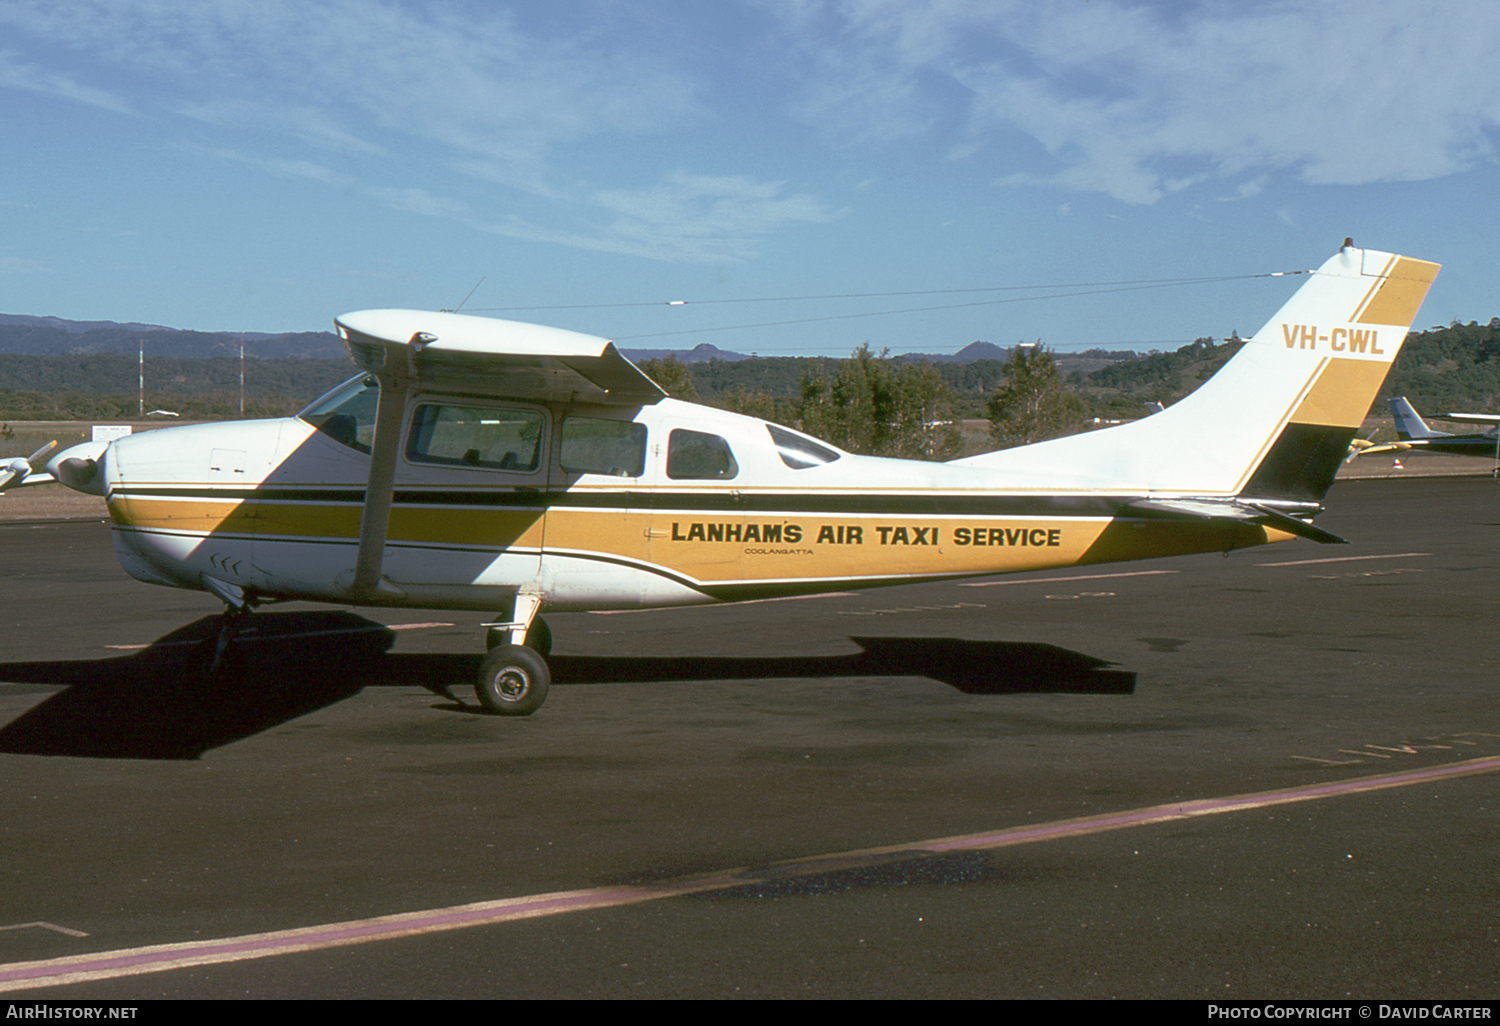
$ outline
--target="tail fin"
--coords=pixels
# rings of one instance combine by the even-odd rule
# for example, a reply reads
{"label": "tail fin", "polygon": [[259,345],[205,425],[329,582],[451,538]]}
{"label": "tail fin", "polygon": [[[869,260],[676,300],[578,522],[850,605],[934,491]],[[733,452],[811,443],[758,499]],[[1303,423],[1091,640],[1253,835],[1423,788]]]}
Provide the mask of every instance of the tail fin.
{"label": "tail fin", "polygon": [[1113,493],[1240,497],[1246,499],[1317,503],[1327,491],[1382,383],[1439,268],[1438,264],[1347,245],[1318,269],[1270,321],[1208,382],[1179,402],[1138,422],[954,462],[1011,475],[1024,484]]}
{"label": "tail fin", "polygon": [[1398,397],[1389,399],[1389,404],[1395,423],[1395,427],[1399,438],[1404,441],[1429,438],[1447,437],[1448,433],[1435,431],[1430,428],[1405,397]]}

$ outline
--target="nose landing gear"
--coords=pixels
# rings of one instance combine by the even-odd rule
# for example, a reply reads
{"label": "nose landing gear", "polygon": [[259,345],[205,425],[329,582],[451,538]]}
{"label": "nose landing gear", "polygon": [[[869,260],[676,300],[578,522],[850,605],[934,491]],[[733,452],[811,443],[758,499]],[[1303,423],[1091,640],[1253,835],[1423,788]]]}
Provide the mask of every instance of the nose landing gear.
{"label": "nose landing gear", "polygon": [[550,684],[550,671],[544,658],[550,653],[552,641],[551,632],[544,620],[536,615],[540,605],[540,596],[522,593],[516,596],[510,619],[487,624],[486,646],[489,650],[475,685],[476,696],[483,707],[493,714],[511,716],[529,716],[543,704]]}

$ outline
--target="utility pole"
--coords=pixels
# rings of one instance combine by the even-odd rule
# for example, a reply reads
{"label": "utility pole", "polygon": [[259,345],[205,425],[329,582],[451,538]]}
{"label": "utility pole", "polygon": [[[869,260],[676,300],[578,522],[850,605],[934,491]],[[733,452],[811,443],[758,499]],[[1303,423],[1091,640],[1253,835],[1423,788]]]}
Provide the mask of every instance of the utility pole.
{"label": "utility pole", "polygon": [[139,417],[144,420],[144,340],[142,337],[139,341],[140,352],[139,357]]}

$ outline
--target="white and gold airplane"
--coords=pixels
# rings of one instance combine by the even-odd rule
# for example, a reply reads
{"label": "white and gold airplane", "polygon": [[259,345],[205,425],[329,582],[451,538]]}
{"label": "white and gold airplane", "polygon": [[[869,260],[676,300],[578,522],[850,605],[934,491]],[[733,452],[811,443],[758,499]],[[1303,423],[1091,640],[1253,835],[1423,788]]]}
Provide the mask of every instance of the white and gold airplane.
{"label": "white and gold airplane", "polygon": [[476,694],[490,712],[524,716],[539,707],[548,689],[550,634],[538,613],[712,603],[1235,549],[1299,536],[1320,542],[1341,541],[1311,523],[1439,268],[1435,263],[1355,248],[1347,242],[1216,375],[1190,396],[1151,417],[1110,428],[941,464],[853,455],[787,427],[671,399],[606,340],[552,328],[446,313],[375,309],[341,316],[335,325],[360,373],[292,418],[165,428],[0,464],[11,485],[52,479],[107,500],[118,557],[129,574],[145,582],[211,592],[228,606],[211,665],[233,655],[236,624],[259,604],[294,599],[353,605],[496,611]]}

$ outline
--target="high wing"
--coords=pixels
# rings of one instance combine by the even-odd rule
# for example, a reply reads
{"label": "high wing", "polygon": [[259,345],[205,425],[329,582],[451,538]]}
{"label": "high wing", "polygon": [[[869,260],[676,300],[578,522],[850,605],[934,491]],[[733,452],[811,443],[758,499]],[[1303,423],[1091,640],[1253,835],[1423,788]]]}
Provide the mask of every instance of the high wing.
{"label": "high wing", "polygon": [[604,339],[551,327],[442,312],[390,309],[355,312],[336,318],[335,325],[354,363],[382,380],[410,388],[547,402],[641,405],[657,402],[667,394]]}

